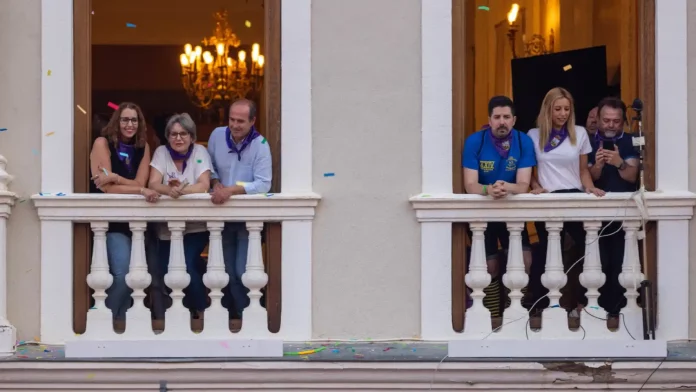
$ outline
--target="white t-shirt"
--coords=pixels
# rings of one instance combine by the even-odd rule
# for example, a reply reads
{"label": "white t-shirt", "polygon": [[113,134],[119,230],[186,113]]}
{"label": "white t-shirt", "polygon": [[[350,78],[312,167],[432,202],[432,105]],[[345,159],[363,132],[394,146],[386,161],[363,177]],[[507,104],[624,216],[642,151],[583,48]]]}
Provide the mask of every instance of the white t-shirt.
{"label": "white t-shirt", "polygon": [[572,146],[569,138],[566,138],[561,144],[549,152],[545,152],[539,148],[539,129],[535,128],[528,131],[528,136],[533,140],[537,160],[538,170],[538,179],[541,186],[548,191],[551,192],[559,190],[572,189],[585,190],[581,182],[579,165],[580,155],[588,154],[592,152],[592,147],[585,127],[575,125],[576,139],[576,144]]}
{"label": "white t-shirt", "polygon": [[[186,179],[190,185],[194,185],[200,176],[207,171],[213,171],[210,157],[206,148],[202,145],[194,144],[194,148],[183,174],[177,168],[166,146],[159,146],[155,151],[150,166],[154,168],[162,174],[163,178],[163,184],[168,184],[170,179],[178,179],[183,183]],[[185,229],[184,234],[207,231],[207,227],[205,222],[187,222]],[[170,233],[166,223],[158,225],[158,235],[161,240],[170,240]]]}

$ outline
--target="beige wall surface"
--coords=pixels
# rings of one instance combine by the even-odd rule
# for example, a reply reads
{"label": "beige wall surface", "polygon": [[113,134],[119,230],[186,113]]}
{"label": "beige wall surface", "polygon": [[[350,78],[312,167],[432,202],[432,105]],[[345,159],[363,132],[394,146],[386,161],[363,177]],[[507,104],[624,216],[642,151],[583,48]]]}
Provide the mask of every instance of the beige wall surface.
{"label": "beige wall surface", "polygon": [[7,171],[16,177],[9,189],[20,195],[20,202],[13,208],[8,225],[8,316],[10,321],[19,331],[19,340],[31,339],[39,334],[40,286],[40,226],[36,211],[27,199],[29,195],[40,192],[41,173],[41,0],[0,0],[0,52],[2,56],[0,63],[0,128],[8,128],[0,134],[0,153],[8,159]]}
{"label": "beige wall surface", "polygon": [[[421,191],[421,95],[420,0],[320,0],[312,3],[312,80],[313,188],[323,196],[315,217],[313,244],[313,325],[315,337],[348,338],[386,338],[409,337],[419,334],[420,278],[420,229],[407,199]],[[325,177],[324,173],[335,173],[334,177]]]}
{"label": "beige wall surface", "polygon": [[[688,11],[687,20],[687,56],[688,60],[687,77],[688,95],[689,151],[691,152],[689,156],[689,190],[696,193],[696,155],[692,152],[696,151],[696,1],[687,1],[687,7]],[[692,246],[696,243],[696,219],[692,219],[690,223],[690,242],[692,245],[690,248],[690,291],[689,295],[690,299],[689,303],[690,323],[690,339],[696,338],[696,246]]]}

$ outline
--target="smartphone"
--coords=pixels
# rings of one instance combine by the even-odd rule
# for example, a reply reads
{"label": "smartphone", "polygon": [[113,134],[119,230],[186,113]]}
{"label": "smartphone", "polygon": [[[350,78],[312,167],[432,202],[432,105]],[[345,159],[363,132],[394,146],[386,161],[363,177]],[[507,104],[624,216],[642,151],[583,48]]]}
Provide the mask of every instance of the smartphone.
{"label": "smartphone", "polygon": [[606,150],[610,150],[613,151],[615,145],[613,141],[603,141],[603,145],[602,148]]}

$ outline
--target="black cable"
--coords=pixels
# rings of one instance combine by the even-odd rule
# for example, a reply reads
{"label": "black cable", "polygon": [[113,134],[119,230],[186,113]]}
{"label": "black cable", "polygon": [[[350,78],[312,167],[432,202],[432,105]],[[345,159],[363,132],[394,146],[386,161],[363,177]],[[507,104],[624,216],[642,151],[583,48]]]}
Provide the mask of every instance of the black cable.
{"label": "black cable", "polygon": [[639,392],[643,390],[643,389],[650,379],[656,372],[659,369],[666,359],[667,358],[663,358],[658,365],[650,374],[648,377],[643,383],[637,392]]}
{"label": "black cable", "polygon": [[[633,340],[636,340],[634,336],[630,333],[630,331],[627,327],[625,319],[625,314],[623,313],[619,313],[619,317],[622,318],[624,327],[626,331]],[[583,311],[592,317],[603,321],[607,321],[608,319],[601,318],[591,314],[592,313],[587,312],[586,308],[583,308]]]}

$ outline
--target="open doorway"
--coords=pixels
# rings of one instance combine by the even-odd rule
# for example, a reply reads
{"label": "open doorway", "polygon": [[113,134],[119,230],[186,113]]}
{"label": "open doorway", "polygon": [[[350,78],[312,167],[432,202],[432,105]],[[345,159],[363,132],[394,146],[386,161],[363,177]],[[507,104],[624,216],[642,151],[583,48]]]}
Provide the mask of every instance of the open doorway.
{"label": "open doorway", "polygon": [[[152,151],[164,140],[162,135],[168,116],[174,113],[188,112],[196,122],[198,142],[205,145],[213,129],[227,124],[227,108],[237,97],[254,100],[258,105],[257,129],[269,142],[273,158],[273,179],[271,192],[280,192],[280,0],[213,0],[202,2],[183,0],[126,0],[118,2],[99,0],[74,0],[74,100],[87,114],[75,116],[74,133],[74,192],[89,193],[89,154],[92,142],[113,112],[109,105],[125,101],[134,102],[142,108],[148,127],[148,141]],[[90,242],[91,230],[88,224],[75,223],[74,228],[74,289],[73,326],[76,333],[84,332],[91,294],[86,282],[91,256]],[[280,277],[281,223],[265,223],[264,259],[269,280],[264,297],[269,317],[269,328],[273,333],[279,331],[281,306]],[[207,62],[226,66],[225,80],[221,82],[219,73],[206,78],[196,73]],[[227,45],[217,48],[223,37]],[[210,67],[211,71],[223,67]]]}
{"label": "open doorway", "polygon": [[[603,46],[606,52],[606,95],[618,96],[629,105],[638,96],[645,102],[643,123],[646,146],[644,167],[646,189],[654,191],[655,183],[655,100],[655,44],[655,0],[501,0],[467,1],[452,0],[453,117],[453,189],[455,193],[464,193],[461,161],[462,147],[467,136],[477,131],[488,122],[487,104],[490,96],[505,95],[514,98],[511,61],[515,58],[523,58]],[[466,304],[464,278],[466,272],[467,224],[454,222],[452,248],[452,313],[453,329],[463,331]],[[648,270],[645,277],[655,283],[656,226],[649,223],[646,234]],[[577,120],[578,125],[585,125],[586,110]],[[529,236],[534,237],[533,224]]]}

